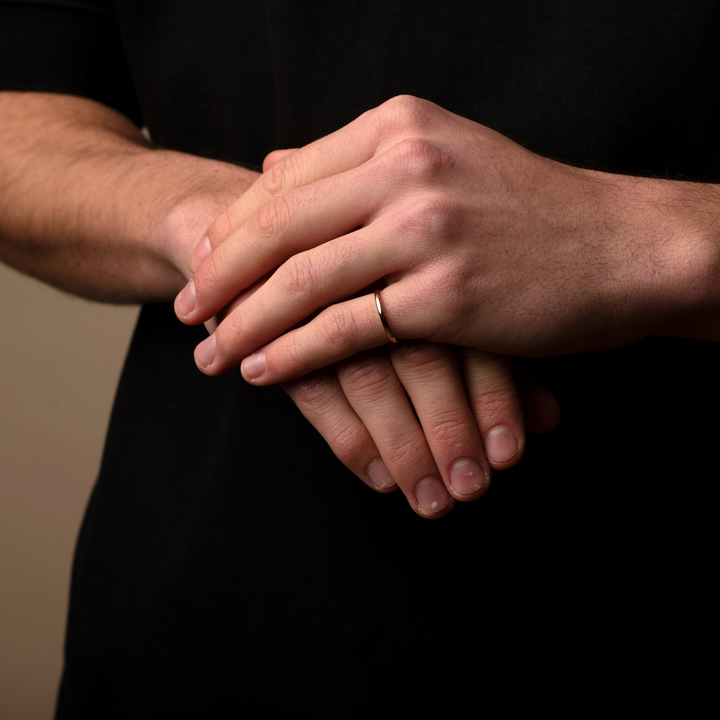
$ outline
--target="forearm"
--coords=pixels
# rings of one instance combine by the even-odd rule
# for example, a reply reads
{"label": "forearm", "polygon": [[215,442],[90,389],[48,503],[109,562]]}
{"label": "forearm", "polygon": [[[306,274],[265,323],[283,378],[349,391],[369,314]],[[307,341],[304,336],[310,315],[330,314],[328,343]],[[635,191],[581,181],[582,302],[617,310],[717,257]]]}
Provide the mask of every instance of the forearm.
{"label": "forearm", "polygon": [[236,166],[181,153],[151,148],[137,128],[126,117],[103,105],[77,97],[35,93],[0,93],[0,260],[60,288],[88,298],[113,302],[151,302],[171,299],[187,280],[189,255],[212,220],[253,182],[258,174]]}

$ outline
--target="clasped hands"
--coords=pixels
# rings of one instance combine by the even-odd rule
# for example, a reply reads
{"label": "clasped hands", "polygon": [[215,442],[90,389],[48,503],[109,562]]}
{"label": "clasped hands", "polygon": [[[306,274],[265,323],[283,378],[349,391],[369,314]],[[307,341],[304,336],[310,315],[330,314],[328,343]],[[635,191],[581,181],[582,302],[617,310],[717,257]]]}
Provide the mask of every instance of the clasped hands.
{"label": "clasped hands", "polygon": [[[381,492],[400,487],[416,512],[425,517],[443,517],[458,500],[475,500],[487,490],[491,468],[507,468],[519,460],[524,446],[523,411],[507,355],[535,356],[594,350],[633,342],[643,336],[642,316],[653,314],[652,289],[618,280],[634,273],[620,247],[624,218],[612,212],[616,178],[567,166],[535,155],[489,129],[416,98],[400,96],[366,113],[344,128],[301,149],[271,153],[257,182],[214,222],[192,256],[193,278],[176,299],[176,314],[186,324],[199,324],[223,312],[217,330],[195,349],[196,363],[205,374],[218,375],[240,364],[245,379],[260,386],[281,382],[347,467]],[[535,385],[529,395],[530,410],[541,430],[557,423],[557,409],[547,392]],[[388,320],[401,343],[390,348],[373,300],[372,288],[386,285],[382,295]],[[640,251],[634,253],[639,267],[646,261]]]}

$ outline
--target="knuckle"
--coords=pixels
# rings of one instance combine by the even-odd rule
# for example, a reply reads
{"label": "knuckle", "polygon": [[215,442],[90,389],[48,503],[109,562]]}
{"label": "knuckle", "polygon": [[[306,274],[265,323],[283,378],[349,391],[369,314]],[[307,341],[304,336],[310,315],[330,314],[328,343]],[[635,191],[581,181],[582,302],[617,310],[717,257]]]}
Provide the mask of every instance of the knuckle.
{"label": "knuckle", "polygon": [[445,364],[448,359],[452,359],[453,353],[452,349],[445,345],[436,343],[406,341],[396,347],[391,348],[393,363],[400,371],[412,372],[416,374],[424,371],[429,373],[436,372],[438,365]]}
{"label": "knuckle", "polygon": [[400,472],[413,475],[417,474],[416,469],[426,464],[428,457],[428,452],[424,435],[415,433],[403,435],[394,440],[389,442],[385,452],[389,461],[393,467],[400,469]]}
{"label": "knuckle", "polygon": [[292,384],[292,396],[295,403],[299,406],[307,407],[322,411],[331,401],[333,396],[332,385],[326,378],[309,376]]}
{"label": "knuckle", "polygon": [[471,380],[479,387],[490,387],[510,393],[515,386],[511,360],[506,356],[477,350],[470,348],[463,348],[461,352],[462,362]]}
{"label": "knuckle", "polygon": [[266,155],[263,161],[263,167],[269,164],[268,171],[276,161],[275,158],[283,152],[283,150],[278,149],[270,152]]}
{"label": "knuckle", "polygon": [[[292,330],[273,342],[270,347],[265,350],[265,357],[267,368],[267,372],[275,376],[282,376],[283,383],[289,386],[299,378],[306,375],[315,368],[308,367],[307,356],[307,349],[299,331]],[[244,351],[246,355],[257,350],[257,344],[254,343]],[[253,329],[249,329],[246,333],[237,333],[241,343],[244,338],[249,336]]]}
{"label": "knuckle", "polygon": [[319,277],[319,271],[316,262],[309,253],[300,253],[287,260],[283,265],[279,274],[279,280],[286,295],[293,297],[300,295],[307,295],[309,290],[311,290],[315,287]]}
{"label": "knuckle", "polygon": [[425,184],[432,183],[449,168],[453,166],[454,162],[452,154],[429,140],[421,137],[408,137],[396,143],[388,153],[389,159],[393,165],[402,175],[403,179]]}
{"label": "knuckle", "polygon": [[413,342],[411,339],[391,348],[393,363],[409,368],[422,368],[430,365],[435,366],[438,362],[443,362],[452,354],[452,350],[446,345],[439,343],[432,343],[421,341]]}
{"label": "knuckle", "polygon": [[426,305],[433,308],[433,313],[425,318],[425,328],[424,337],[428,340],[460,345],[466,344],[463,340],[465,330],[478,314],[477,293],[473,292],[473,282],[465,277],[464,270],[460,262],[451,257],[444,257],[438,250],[438,244],[432,241],[439,237],[430,231],[422,255],[418,253],[417,263],[422,263],[422,275],[416,279],[417,296],[423,298]]}
{"label": "knuckle", "polygon": [[356,422],[351,422],[337,425],[336,433],[332,438],[329,443],[333,451],[341,461],[349,466],[358,464],[366,453],[370,446],[366,432],[363,426]]}
{"label": "knuckle", "polygon": [[217,288],[222,287],[226,278],[226,264],[220,253],[215,252],[210,254],[205,260],[193,277],[198,304],[201,304],[203,297],[212,296]]}
{"label": "knuckle", "polygon": [[385,363],[374,360],[366,360],[355,358],[351,362],[347,363],[342,370],[342,378],[343,386],[353,397],[372,398],[384,391],[391,373],[390,367]]}
{"label": "knuckle", "polygon": [[[432,298],[433,304],[438,308],[437,316],[455,323],[466,325],[470,318],[473,318],[477,311],[472,293],[468,291],[469,284],[463,281],[461,272],[453,263],[437,261],[432,268],[432,276],[433,280],[432,287],[427,288],[427,295]],[[438,324],[438,329],[443,324]]]}
{"label": "knuckle", "polygon": [[489,419],[496,419],[507,414],[508,409],[514,407],[514,398],[513,394],[504,384],[497,382],[485,382],[473,394],[473,400],[483,417]]}
{"label": "knuckle", "polygon": [[255,223],[260,236],[267,239],[275,237],[287,224],[290,220],[293,214],[293,209],[291,201],[286,196],[282,195],[277,197],[272,198],[259,209],[255,217]]}
{"label": "knuckle", "polygon": [[262,176],[262,185],[264,190],[271,196],[282,195],[293,183],[293,177],[297,175],[298,165],[297,158],[290,154],[273,164]]}
{"label": "knuckle", "polygon": [[212,249],[216,248],[220,244],[231,235],[234,230],[241,224],[237,219],[241,215],[236,206],[237,202],[229,207],[215,219],[206,232],[208,238]]}
{"label": "knuckle", "polygon": [[427,125],[436,106],[428,101],[411,95],[399,95],[388,100],[379,108],[388,122],[394,127],[402,131],[407,131],[422,128]]}
{"label": "knuckle", "polygon": [[324,417],[325,437],[336,456],[351,469],[360,463],[371,447],[368,434],[364,426],[358,421],[350,421],[339,412],[337,380],[323,375],[309,375],[285,385],[294,402],[309,419]]}
{"label": "knuckle", "polygon": [[428,193],[420,196],[396,214],[394,220],[398,231],[404,233],[420,234],[432,240],[438,247],[447,234],[449,207],[449,202],[435,194]]}
{"label": "knuckle", "polygon": [[355,315],[350,309],[337,306],[331,306],[318,316],[319,324],[319,332],[322,340],[326,343],[336,348],[342,348],[349,344],[359,333],[359,322]]}
{"label": "knuckle", "polygon": [[466,439],[469,434],[468,419],[455,412],[445,412],[437,415],[423,423],[423,427],[426,433],[432,440],[434,444],[441,446],[444,452],[451,456],[456,454],[467,446]]}
{"label": "knuckle", "polygon": [[[290,377],[297,377],[305,373],[302,360],[304,355],[296,332],[289,332],[282,338],[282,347],[278,350],[278,355],[281,359],[283,371]],[[268,365],[271,361],[269,358]]]}

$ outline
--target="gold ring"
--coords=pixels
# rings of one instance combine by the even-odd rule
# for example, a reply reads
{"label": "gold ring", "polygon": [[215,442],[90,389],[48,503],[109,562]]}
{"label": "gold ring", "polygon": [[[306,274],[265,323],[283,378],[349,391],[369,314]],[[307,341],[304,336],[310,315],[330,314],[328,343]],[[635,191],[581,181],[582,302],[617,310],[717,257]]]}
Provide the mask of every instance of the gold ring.
{"label": "gold ring", "polygon": [[380,290],[376,289],[374,293],[376,307],[382,323],[383,327],[390,342],[394,343],[398,342],[388,323],[387,319],[385,315],[382,303],[381,294]]}

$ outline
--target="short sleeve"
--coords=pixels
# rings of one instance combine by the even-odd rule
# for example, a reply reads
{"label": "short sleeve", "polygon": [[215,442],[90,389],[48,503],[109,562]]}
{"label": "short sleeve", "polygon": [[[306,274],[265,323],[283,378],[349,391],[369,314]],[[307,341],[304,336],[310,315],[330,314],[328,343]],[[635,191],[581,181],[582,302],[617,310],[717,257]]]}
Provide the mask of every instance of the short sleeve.
{"label": "short sleeve", "polygon": [[0,90],[9,90],[65,93],[93,99],[120,111],[139,125],[143,124],[142,115],[128,67],[112,0],[0,0]]}

